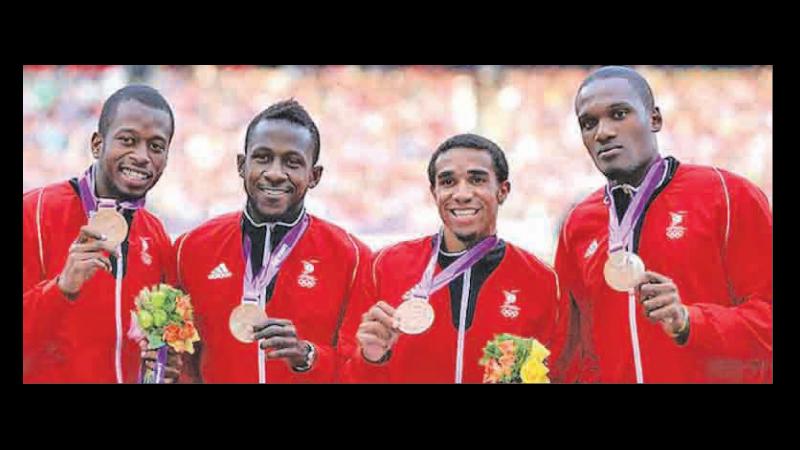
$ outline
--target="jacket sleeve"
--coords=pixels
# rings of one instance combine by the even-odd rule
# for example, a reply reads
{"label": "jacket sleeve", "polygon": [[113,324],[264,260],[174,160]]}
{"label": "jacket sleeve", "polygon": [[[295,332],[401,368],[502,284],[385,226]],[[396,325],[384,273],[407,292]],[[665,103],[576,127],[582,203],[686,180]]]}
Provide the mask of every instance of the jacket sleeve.
{"label": "jacket sleeve", "polygon": [[722,171],[726,199],[723,229],[725,234],[723,248],[723,260],[729,284],[730,300],[704,303],[702,299],[689,299],[694,301],[688,308],[690,316],[690,331],[685,345],[687,349],[708,356],[724,357],[758,362],[771,365],[772,359],[772,216],[767,198],[755,185],[739,176]]}
{"label": "jacket sleeve", "polygon": [[343,324],[353,305],[353,300],[361,286],[361,280],[368,271],[372,255],[372,251],[368,246],[352,236],[347,235],[353,246],[353,250],[349,266],[351,275],[349,284],[343,293],[337,326],[333,338],[330,342],[313,342],[316,353],[314,361],[310,369],[305,372],[292,372],[293,381],[300,383],[328,383],[340,381],[341,375],[342,363],[338,348],[342,345],[344,329]]}
{"label": "jacket sleeve", "polygon": [[[186,354],[183,363],[183,367],[179,379],[179,383],[202,383],[201,363],[204,343],[203,340],[203,320],[197,308],[197,304],[193,302],[195,325],[202,339],[194,345],[195,351],[193,354]],[[184,269],[180,264],[186,261],[183,252],[183,245],[189,233],[185,233],[177,238],[170,248],[168,254],[162,254],[166,263],[164,273],[168,283],[190,295],[190,293],[182,276]]]}
{"label": "jacket sleeve", "polygon": [[339,380],[343,383],[389,383],[389,377],[388,361],[382,364],[374,364],[367,361],[362,357],[360,347],[357,341],[356,334],[361,323],[362,317],[376,302],[378,297],[376,265],[381,253],[376,253],[364,266],[364,270],[360,273],[356,283],[350,305],[344,319],[340,335],[337,351],[340,368]]}
{"label": "jacket sleeve", "polygon": [[158,252],[160,256],[162,271],[162,282],[176,287],[178,283],[177,277],[176,252],[177,247],[173,246],[171,239],[161,223],[159,221],[159,235],[160,239]]}
{"label": "jacket sleeve", "polygon": [[557,322],[554,341],[553,362],[553,377],[555,381],[563,383],[590,383],[599,381],[599,367],[592,340],[592,330],[591,311],[587,311],[591,303],[578,301],[579,296],[585,292],[576,259],[568,238],[568,217],[561,230],[556,252],[555,267],[558,277],[560,291]]}
{"label": "jacket sleeve", "polygon": [[67,310],[75,304],[63,295],[57,285],[57,275],[47,276],[44,272],[44,265],[40,251],[40,243],[43,249],[47,247],[41,241],[44,233],[39,233],[42,224],[37,222],[37,206],[40,199],[41,189],[29,193],[23,196],[23,349],[23,380],[28,372],[34,371],[38,360],[47,351],[52,331],[58,327]]}

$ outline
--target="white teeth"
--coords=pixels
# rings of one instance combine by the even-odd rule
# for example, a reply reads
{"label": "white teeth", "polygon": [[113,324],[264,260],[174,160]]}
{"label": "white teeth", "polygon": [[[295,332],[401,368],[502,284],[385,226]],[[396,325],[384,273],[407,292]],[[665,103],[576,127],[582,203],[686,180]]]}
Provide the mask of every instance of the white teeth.
{"label": "white teeth", "polygon": [[138,172],[128,169],[122,169],[122,173],[132,178],[143,180],[147,179],[147,175],[142,173]]}
{"label": "white teeth", "polygon": [[288,193],[286,189],[266,188],[260,188],[261,191],[272,194],[281,194]]}
{"label": "white teeth", "polygon": [[452,210],[453,214],[458,217],[476,215],[478,210],[476,209],[469,209],[467,210]]}

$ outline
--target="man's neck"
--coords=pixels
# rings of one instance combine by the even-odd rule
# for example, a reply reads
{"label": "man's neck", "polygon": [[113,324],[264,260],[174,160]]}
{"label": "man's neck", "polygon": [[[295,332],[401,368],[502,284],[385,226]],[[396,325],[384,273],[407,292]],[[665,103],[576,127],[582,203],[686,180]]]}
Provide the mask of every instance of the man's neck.
{"label": "man's neck", "polygon": [[472,239],[466,239],[462,240],[445,227],[444,233],[443,246],[443,250],[448,253],[461,253],[471,248],[485,238],[494,234],[494,230],[485,235],[477,236]]}
{"label": "man's neck", "polygon": [[637,188],[642,184],[650,168],[658,159],[658,152],[651,159],[637,168],[632,172],[628,174],[622,174],[615,178],[611,179],[611,186],[624,185],[628,185]]}
{"label": "man's neck", "polygon": [[92,169],[94,170],[94,185],[95,195],[99,198],[118,200],[122,200],[119,195],[115,193],[108,187],[104,173],[96,166]]}
{"label": "man's neck", "polygon": [[290,211],[278,217],[265,217],[258,213],[256,209],[252,206],[252,202],[248,199],[246,206],[246,215],[252,224],[256,226],[271,225],[281,225],[290,226],[295,224],[298,220],[304,208],[302,202]]}

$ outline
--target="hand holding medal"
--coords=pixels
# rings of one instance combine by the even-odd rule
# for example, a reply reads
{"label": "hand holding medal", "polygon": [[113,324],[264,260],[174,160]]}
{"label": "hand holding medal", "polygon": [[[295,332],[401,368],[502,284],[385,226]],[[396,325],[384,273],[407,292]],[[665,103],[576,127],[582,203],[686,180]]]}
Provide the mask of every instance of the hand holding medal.
{"label": "hand holding medal", "polygon": [[87,225],[81,228],[78,238],[69,248],[64,267],[58,278],[58,287],[68,298],[75,298],[79,293],[84,283],[95,275],[97,270],[101,269],[111,273],[112,269],[108,254],[115,252],[116,246],[113,242],[109,242],[103,233],[90,225]]}
{"label": "hand holding medal", "polygon": [[651,322],[660,322],[664,330],[670,337],[677,338],[688,331],[689,323],[689,316],[687,308],[682,303],[677,287],[673,281],[665,276],[649,270],[636,281],[639,293],[639,300],[642,304],[643,312]]}
{"label": "hand holding medal", "polygon": [[362,321],[356,334],[357,339],[361,348],[362,354],[367,360],[374,363],[383,360],[397,341],[400,334],[396,326],[396,309],[384,301],[379,301],[362,316]]}

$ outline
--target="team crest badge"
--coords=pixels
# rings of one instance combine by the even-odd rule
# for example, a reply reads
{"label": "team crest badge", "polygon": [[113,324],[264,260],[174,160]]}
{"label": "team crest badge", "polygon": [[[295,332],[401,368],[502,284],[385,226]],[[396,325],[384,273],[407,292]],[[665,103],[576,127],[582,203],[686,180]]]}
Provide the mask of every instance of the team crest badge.
{"label": "team crest badge", "polygon": [[314,260],[303,260],[302,263],[303,267],[303,271],[298,278],[298,285],[302,287],[310,289],[316,286],[317,282],[317,278],[312,274],[315,270],[315,265],[320,261]]}
{"label": "team crest badge", "polygon": [[515,304],[517,300],[517,296],[516,295],[520,290],[506,291],[504,289],[503,293],[505,297],[505,301],[501,307],[501,313],[504,317],[512,319],[517,317],[520,311],[520,307]]}
{"label": "team crest badge", "polygon": [[671,219],[671,223],[666,229],[666,235],[669,239],[674,240],[682,238],[684,236],[686,229],[682,224],[685,217],[686,211],[682,212],[670,212]]}

